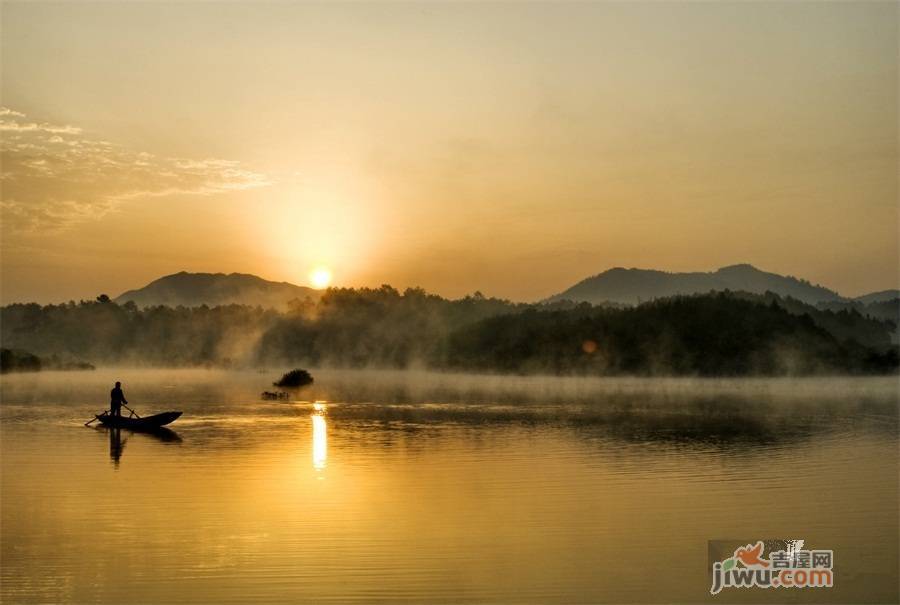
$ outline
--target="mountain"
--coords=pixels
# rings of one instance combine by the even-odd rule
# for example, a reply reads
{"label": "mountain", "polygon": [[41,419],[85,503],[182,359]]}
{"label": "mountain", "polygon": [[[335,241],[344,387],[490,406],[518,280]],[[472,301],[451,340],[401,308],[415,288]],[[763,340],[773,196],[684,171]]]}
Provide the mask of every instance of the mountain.
{"label": "mountain", "polygon": [[272,282],[251,274],[195,273],[182,272],[160,278],[139,289],[127,291],[114,300],[120,304],[131,301],[142,307],[159,305],[192,307],[205,304],[211,306],[234,304],[242,304],[275,308],[285,308],[292,299],[318,298],[320,292],[311,288],[299,286],[286,282]]}
{"label": "mountain", "polygon": [[868,304],[886,302],[891,301],[896,299],[900,299],[900,290],[894,289],[871,293],[855,298],[854,301],[868,305]]}
{"label": "mountain", "polygon": [[739,264],[721,268],[713,272],[671,273],[654,270],[614,268],[580,282],[568,289],[549,298],[546,302],[569,300],[577,302],[585,301],[596,304],[607,302],[630,304],[677,295],[703,293],[711,291],[731,290],[762,294],[768,291],[784,296],[788,296],[809,304],[846,300],[836,292],[794,277],[761,271],[749,264]]}

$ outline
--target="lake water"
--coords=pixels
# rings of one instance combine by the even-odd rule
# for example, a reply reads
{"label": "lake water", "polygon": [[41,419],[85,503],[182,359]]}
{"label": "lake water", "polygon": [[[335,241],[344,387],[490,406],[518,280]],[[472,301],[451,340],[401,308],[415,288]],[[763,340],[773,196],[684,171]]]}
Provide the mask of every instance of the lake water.
{"label": "lake water", "polygon": [[[898,384],[896,379],[672,380],[479,377],[420,373],[316,371],[316,384],[285,403],[258,400],[279,372],[119,370],[3,376],[0,397],[2,603],[155,603],[441,602],[445,603],[898,602]],[[710,595],[709,540],[752,541],[759,539],[804,539],[806,547],[834,550],[834,589],[730,589]],[[116,378],[139,414],[178,409],[185,415],[160,436],[82,427],[105,403]]]}

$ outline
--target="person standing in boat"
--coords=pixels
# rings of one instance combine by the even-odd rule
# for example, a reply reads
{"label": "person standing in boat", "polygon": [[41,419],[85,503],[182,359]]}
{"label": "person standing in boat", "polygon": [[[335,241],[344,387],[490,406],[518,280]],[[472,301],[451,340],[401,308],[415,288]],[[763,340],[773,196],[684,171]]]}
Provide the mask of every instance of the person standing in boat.
{"label": "person standing in boat", "polygon": [[114,388],[112,389],[110,394],[111,398],[110,411],[112,416],[121,416],[121,407],[123,403],[127,405],[128,403],[121,388],[121,383],[117,381]]}

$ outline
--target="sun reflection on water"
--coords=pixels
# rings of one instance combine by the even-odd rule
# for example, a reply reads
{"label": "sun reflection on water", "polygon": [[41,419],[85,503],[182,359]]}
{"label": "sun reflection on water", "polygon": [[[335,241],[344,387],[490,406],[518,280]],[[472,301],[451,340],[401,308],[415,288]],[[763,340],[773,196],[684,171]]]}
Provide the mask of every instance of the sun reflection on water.
{"label": "sun reflection on water", "polygon": [[311,415],[313,431],[312,432],[312,455],[314,468],[319,471],[324,470],[327,464],[327,425],[325,417],[326,411],[325,402],[315,402],[313,406],[313,412]]}

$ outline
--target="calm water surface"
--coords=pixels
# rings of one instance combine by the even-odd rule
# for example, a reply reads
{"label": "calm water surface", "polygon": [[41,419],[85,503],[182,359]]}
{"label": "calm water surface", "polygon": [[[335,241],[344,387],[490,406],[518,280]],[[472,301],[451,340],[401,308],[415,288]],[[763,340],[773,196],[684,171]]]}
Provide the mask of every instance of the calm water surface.
{"label": "calm water surface", "polygon": [[[3,376],[0,397],[2,602],[148,603],[459,602],[898,602],[898,385],[895,379],[698,381],[506,378],[404,373],[319,371],[316,384],[288,402],[258,401],[277,373],[201,371],[99,370],[95,372]],[[815,590],[733,590],[710,596],[707,555],[709,539],[802,538],[808,547],[835,550],[835,588]],[[103,408],[116,378],[139,413],[183,410],[171,433],[156,436],[83,427],[82,423]]]}

